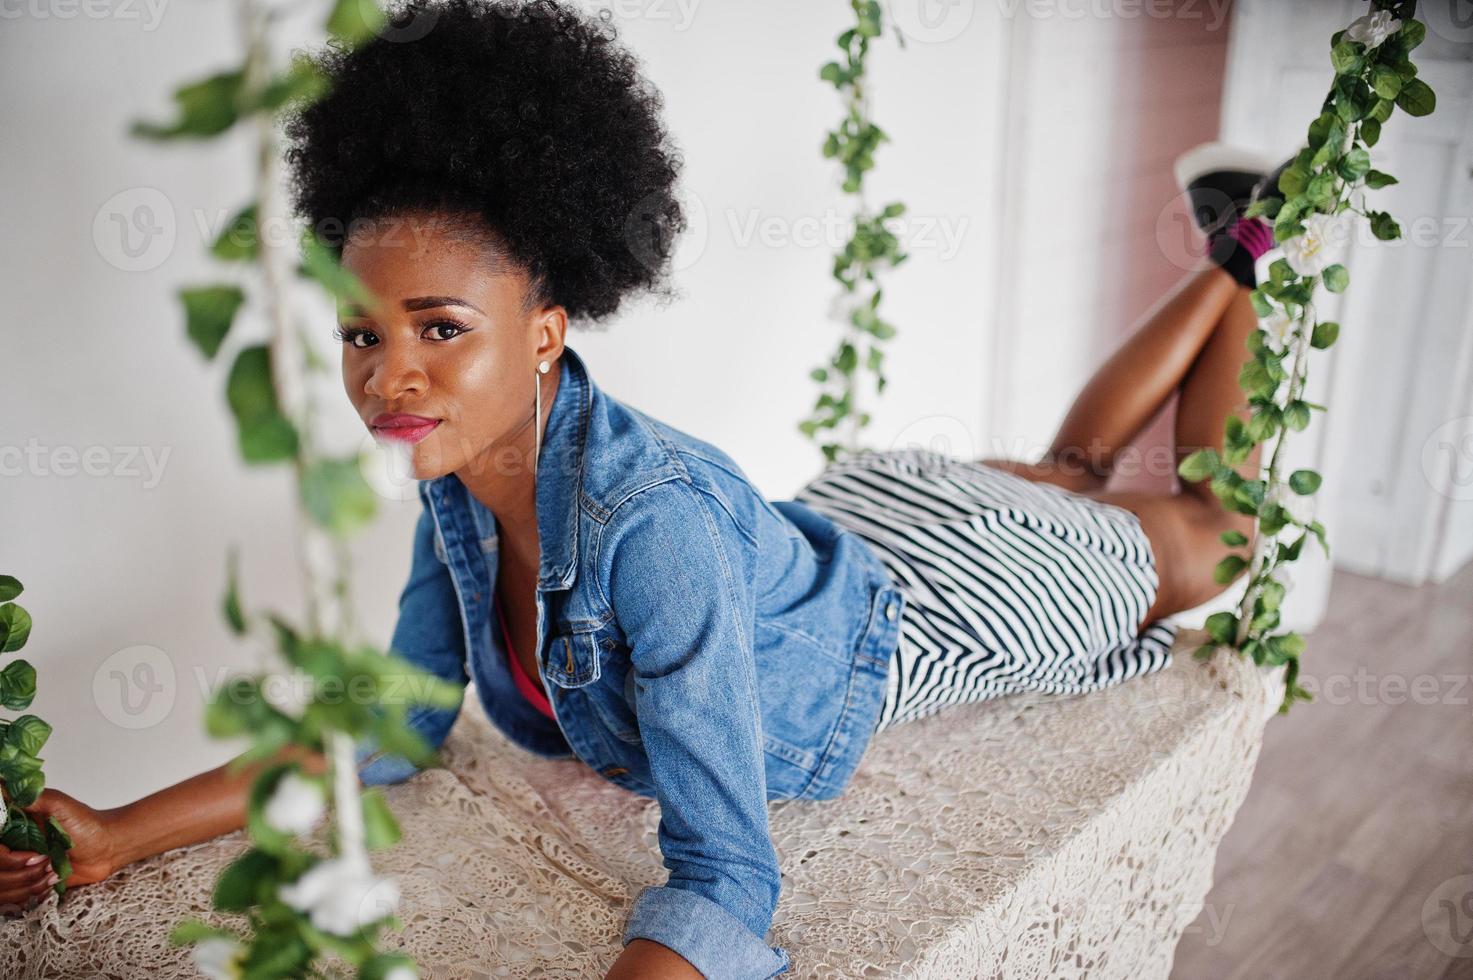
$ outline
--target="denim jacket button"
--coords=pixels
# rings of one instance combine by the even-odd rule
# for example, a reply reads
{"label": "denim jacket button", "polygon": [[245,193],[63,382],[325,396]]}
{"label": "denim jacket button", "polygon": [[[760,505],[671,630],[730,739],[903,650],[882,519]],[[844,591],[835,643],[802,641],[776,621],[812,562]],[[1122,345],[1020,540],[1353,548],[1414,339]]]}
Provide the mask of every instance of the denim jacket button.
{"label": "denim jacket button", "polygon": [[892,602],[887,606],[885,614],[887,619],[893,621],[896,617],[896,605]]}

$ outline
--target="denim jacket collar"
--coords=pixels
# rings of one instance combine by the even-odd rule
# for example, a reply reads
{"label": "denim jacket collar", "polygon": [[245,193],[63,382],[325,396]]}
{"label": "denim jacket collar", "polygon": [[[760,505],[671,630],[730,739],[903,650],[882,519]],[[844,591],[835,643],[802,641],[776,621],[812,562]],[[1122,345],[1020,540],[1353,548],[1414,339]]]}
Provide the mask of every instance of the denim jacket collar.
{"label": "denim jacket collar", "polygon": [[570,588],[576,579],[578,568],[578,501],[583,491],[586,450],[592,398],[592,383],[582,359],[566,345],[559,362],[560,380],[548,417],[537,467],[536,496],[541,553],[538,587],[543,590]]}

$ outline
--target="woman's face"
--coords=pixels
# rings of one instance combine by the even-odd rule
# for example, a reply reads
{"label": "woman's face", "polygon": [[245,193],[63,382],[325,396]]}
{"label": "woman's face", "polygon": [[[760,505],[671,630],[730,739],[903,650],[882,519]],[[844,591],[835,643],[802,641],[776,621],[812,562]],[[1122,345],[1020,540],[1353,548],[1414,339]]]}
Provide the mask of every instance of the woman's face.
{"label": "woman's face", "polygon": [[427,480],[452,472],[492,479],[529,473],[534,443],[534,373],[539,360],[549,360],[555,377],[567,321],[562,306],[523,310],[528,280],[525,272],[465,227],[442,216],[420,214],[359,224],[344,244],[341,262],[375,297],[368,307],[349,306],[341,316],[342,376],[351,403],[376,440],[401,442],[407,449],[415,479]]}

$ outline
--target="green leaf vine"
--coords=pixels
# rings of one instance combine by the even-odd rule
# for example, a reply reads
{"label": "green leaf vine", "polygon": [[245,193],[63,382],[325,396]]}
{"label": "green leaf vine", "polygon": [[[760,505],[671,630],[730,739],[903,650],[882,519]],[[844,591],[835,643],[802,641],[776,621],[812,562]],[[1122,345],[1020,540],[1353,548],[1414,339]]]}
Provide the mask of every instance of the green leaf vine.
{"label": "green leaf vine", "polygon": [[[1306,639],[1294,631],[1278,631],[1285,591],[1283,567],[1299,559],[1310,537],[1329,555],[1326,529],[1304,506],[1323,484],[1320,474],[1307,468],[1284,473],[1283,449],[1290,433],[1305,430],[1314,412],[1326,407],[1304,400],[1309,351],[1329,349],[1340,335],[1339,323],[1319,320],[1314,307],[1317,286],[1339,294],[1350,284],[1346,267],[1330,260],[1352,214],[1366,219],[1377,240],[1400,238],[1399,224],[1387,212],[1367,209],[1363,193],[1396,183],[1395,177],[1372,168],[1370,150],[1380,139],[1382,128],[1397,108],[1412,116],[1425,116],[1435,109],[1434,91],[1420,78],[1410,53],[1425,39],[1425,25],[1414,18],[1415,1],[1373,0],[1369,13],[1333,35],[1329,47],[1334,80],[1318,115],[1308,128],[1306,142],[1283,173],[1273,194],[1261,198],[1245,213],[1270,220],[1286,256],[1275,260],[1251,298],[1261,325],[1247,340],[1252,357],[1240,371],[1239,384],[1249,397],[1249,420],[1234,415],[1226,418],[1223,452],[1204,447],[1183,459],[1177,472],[1191,482],[1211,478],[1211,488],[1228,511],[1254,516],[1257,532],[1251,549],[1245,534],[1225,531],[1221,541],[1233,550],[1216,565],[1216,579],[1225,585],[1247,569],[1246,589],[1237,610],[1214,613],[1204,624],[1211,640],[1194,651],[1203,660],[1219,646],[1231,647],[1260,665],[1285,667],[1285,690],[1280,712],[1311,695],[1297,680]],[[1246,460],[1256,446],[1273,441],[1265,478],[1247,480],[1232,468]]]}
{"label": "green leaf vine", "polygon": [[[860,431],[870,423],[871,413],[859,409],[860,372],[872,372],[877,396],[885,390],[883,342],[895,337],[897,329],[880,315],[882,271],[898,267],[908,257],[885,221],[904,215],[905,206],[895,201],[873,211],[866,201],[864,177],[873,167],[876,148],[890,138],[872,121],[867,94],[866,60],[871,40],[882,34],[882,10],[877,0],[849,0],[856,22],[837,37],[843,59],[826,62],[819,71],[820,79],[833,85],[843,99],[844,115],[837,126],[827,134],[822,149],[824,157],[835,160],[842,166],[842,191],[854,197],[854,215],[849,238],[834,257],[832,274],[840,288],[834,303],[834,316],[843,324],[843,334],[828,361],[811,369],[810,376],[821,388],[810,414],[798,424],[799,431],[811,439],[824,439],[820,447],[826,459],[833,460],[843,451],[856,451]],[[840,443],[834,430],[847,420],[847,439]],[[903,47],[903,35],[895,34]]]}
{"label": "green leaf vine", "polygon": [[[204,718],[209,736],[251,740],[232,766],[264,763],[249,791],[246,829],[252,847],[221,872],[212,896],[215,910],[245,917],[241,929],[220,928],[199,920],[182,921],[171,933],[173,943],[193,946],[196,962],[210,975],[246,978],[357,976],[361,980],[410,980],[419,974],[410,957],[377,948],[382,930],[399,927],[397,885],[373,874],[367,852],[395,844],[401,832],[379,790],[360,792],[355,746],[365,739],[422,767],[438,756],[408,722],[409,706],[458,707],[464,691],[359,638],[349,591],[347,539],[374,519],[377,498],[363,477],[363,455],[331,455],[318,444],[311,378],[328,372],[295,316],[294,283],[312,282],[339,300],[369,298],[312,228],[285,242],[276,230],[290,224],[277,182],[279,115],[324,95],[326,83],[309,57],[296,57],[283,69],[274,62],[271,31],[291,5],[237,0],[246,48],[241,66],[182,86],[174,93],[175,119],[169,123],[135,122],[132,134],[155,142],[210,139],[244,127],[254,132],[254,198],[239,209],[209,248],[234,275],[230,281],[192,285],[179,291],[186,336],[207,362],[217,359],[253,295],[259,300],[270,335],[239,342],[224,381],[241,457],[250,465],[289,464],[297,486],[300,562],[304,577],[307,623],[301,628],[274,612],[251,613],[240,600],[238,549],[230,548],[221,616],[237,638],[259,633],[281,658],[281,668],[231,678],[213,692]],[[338,0],[324,25],[333,45],[352,46],[371,38],[385,22],[381,10],[365,0]],[[301,763],[304,753],[320,753],[331,763],[327,775],[310,774]],[[328,855],[314,850],[313,831],[328,816]],[[351,975],[320,961],[330,957],[353,968]]]}
{"label": "green leaf vine", "polygon": [[[52,869],[59,879],[51,888],[59,895],[64,894],[72,870],[68,854],[73,842],[61,825],[52,817],[43,826],[22,809],[35,803],[45,787],[43,760],[39,754],[53,731],[51,724],[30,713],[0,721],[0,843],[11,849],[48,854]],[[12,575],[0,575],[0,654],[10,654],[27,645],[32,629],[32,619],[28,611],[14,600],[24,591],[21,582]],[[0,708],[22,712],[33,704],[37,689],[35,668],[25,659],[13,659],[0,670]]]}

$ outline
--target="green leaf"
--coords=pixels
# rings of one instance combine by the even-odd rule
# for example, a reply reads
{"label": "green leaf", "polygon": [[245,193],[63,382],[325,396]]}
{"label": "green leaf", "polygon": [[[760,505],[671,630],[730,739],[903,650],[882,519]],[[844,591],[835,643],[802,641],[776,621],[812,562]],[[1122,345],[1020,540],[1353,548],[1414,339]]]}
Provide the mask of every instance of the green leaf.
{"label": "green leaf", "polygon": [[1381,134],[1381,123],[1373,118],[1368,118],[1362,121],[1359,131],[1359,138],[1369,147],[1374,147],[1379,141]]}
{"label": "green leaf", "polygon": [[34,667],[28,662],[21,659],[8,663],[0,672],[0,706],[13,710],[24,710],[30,706],[34,698],[36,690],[36,673]]}
{"label": "green leaf", "polygon": [[28,714],[15,719],[10,725],[6,733],[5,744],[14,745],[20,752],[33,757],[38,756],[52,731],[52,726],[37,716]]}
{"label": "green leaf", "polygon": [[0,602],[8,602],[18,597],[24,591],[21,583],[16,577],[8,575],[0,575]]}
{"label": "green leaf", "polygon": [[841,83],[845,77],[844,69],[836,62],[830,61],[822,66],[819,73],[819,78],[823,81],[829,82],[837,85]]}
{"label": "green leaf", "polygon": [[1218,562],[1214,569],[1214,579],[1217,583],[1226,585],[1233,581],[1247,566],[1247,560],[1238,555],[1228,555]]}
{"label": "green leaf", "polygon": [[1331,293],[1341,293],[1346,289],[1349,283],[1349,277],[1348,272],[1343,265],[1337,263],[1329,266],[1323,271],[1323,280],[1326,287]]}
{"label": "green leaf", "polygon": [[221,873],[215,884],[213,895],[213,907],[220,911],[244,912],[259,902],[262,895],[275,880],[280,867],[279,860],[273,855],[253,847],[228,865]]}
{"label": "green leaf", "polygon": [[[12,803],[20,807],[28,807],[33,805],[43,790],[45,785],[44,775],[39,768],[17,778],[6,780]],[[43,835],[40,851],[45,854],[46,847]]]}
{"label": "green leaf", "polygon": [[274,111],[288,104],[303,106],[315,101],[325,94],[329,86],[329,80],[315,61],[308,56],[296,56],[287,71],[264,86],[256,99],[256,107],[270,111]]}
{"label": "green leaf", "polygon": [[1178,467],[1178,473],[1183,480],[1194,483],[1213,475],[1220,464],[1216,451],[1210,447],[1194,451],[1182,460]]}
{"label": "green leaf", "polygon": [[1295,400],[1286,406],[1283,413],[1283,419],[1285,426],[1294,431],[1302,431],[1308,426],[1310,419],[1310,410],[1307,404],[1300,400]]}
{"label": "green leaf", "polygon": [[1333,67],[1338,75],[1347,75],[1357,71],[1363,66],[1363,60],[1357,42],[1349,41],[1343,41],[1333,46],[1331,57]]}
{"label": "green leaf", "polygon": [[1287,483],[1296,494],[1307,495],[1315,493],[1321,485],[1322,477],[1316,471],[1308,469],[1299,469],[1290,474]]}
{"label": "green leaf", "polygon": [[237,636],[244,636],[247,630],[247,623],[239,600],[238,581],[239,550],[233,546],[229,550],[227,561],[227,587],[222,604],[224,617],[232,632]]}
{"label": "green leaf", "polygon": [[1238,625],[1237,617],[1231,612],[1224,611],[1210,615],[1205,622],[1205,630],[1218,644],[1235,644]]}
{"label": "green leaf", "polygon": [[355,46],[373,37],[386,23],[385,14],[374,0],[337,0],[325,25],[327,32],[334,37],[346,42],[351,46]]}
{"label": "green leaf", "polygon": [[1325,321],[1316,324],[1312,329],[1310,341],[1312,347],[1316,349],[1326,349],[1332,345],[1338,337],[1340,327],[1337,322]]}
{"label": "green leaf", "polygon": [[374,297],[370,290],[355,276],[342,266],[339,256],[309,229],[304,231],[300,244],[302,260],[298,268],[298,273],[317,282],[335,296],[341,314],[344,302],[366,306],[371,305]]}
{"label": "green leaf", "polygon": [[1396,37],[1402,50],[1408,52],[1420,45],[1425,38],[1426,28],[1424,23],[1415,19],[1405,18],[1401,27],[1398,31]]}
{"label": "green leaf", "polygon": [[207,359],[213,359],[228,333],[234,318],[245,297],[243,290],[233,285],[186,287],[178,291],[185,310],[187,336]]}
{"label": "green leaf", "polygon": [[1309,533],[1313,534],[1320,544],[1327,559],[1330,553],[1325,530],[1323,524],[1318,521],[1312,521],[1306,527]]}
{"label": "green leaf", "polygon": [[1296,166],[1291,166],[1282,173],[1278,182],[1278,188],[1285,197],[1287,205],[1287,200],[1304,192],[1310,178],[1307,171]]}
{"label": "green leaf", "polygon": [[1349,181],[1355,181],[1370,171],[1370,157],[1368,151],[1363,148],[1358,147],[1351,150],[1340,159],[1337,169],[1340,176]]}
{"label": "green leaf", "polygon": [[1372,211],[1370,215],[1370,226],[1375,237],[1379,240],[1394,240],[1401,237],[1401,230],[1398,224],[1388,213],[1380,211]]}
{"label": "green leaf", "polygon": [[1263,363],[1257,360],[1245,361],[1239,372],[1238,381],[1241,388],[1249,394],[1270,393],[1276,388],[1276,383],[1269,375],[1268,370]]}
{"label": "green leaf", "polygon": [[1399,74],[1392,69],[1383,65],[1376,65],[1371,71],[1371,86],[1378,96],[1385,99],[1395,99],[1402,89],[1402,80]]}
{"label": "green leaf", "polygon": [[1378,189],[1398,183],[1397,179],[1389,174],[1382,172],[1378,170],[1372,169],[1365,176],[1365,180],[1366,186],[1372,189]]}
{"label": "green leaf", "polygon": [[227,930],[216,927],[199,920],[185,920],[180,922],[172,928],[169,934],[169,940],[171,944],[177,946],[192,945],[203,939],[213,937],[225,938],[240,941],[240,937]]}
{"label": "green leaf", "polygon": [[367,789],[361,795],[363,809],[365,845],[368,849],[373,850],[389,847],[400,841],[401,833],[399,825],[381,792],[375,789]]}
{"label": "green leaf", "polygon": [[1392,100],[1378,99],[1369,112],[1368,118],[1382,124],[1388,121],[1394,110],[1395,102]]}
{"label": "green leaf", "polygon": [[270,349],[265,345],[256,345],[240,350],[233,364],[227,382],[227,400],[237,421],[239,442],[243,455],[248,462],[267,462],[291,458],[297,451],[298,441],[295,429],[278,409],[271,371]]}
{"label": "green leaf", "polygon": [[325,459],[315,461],[304,470],[300,483],[301,497],[305,510],[318,525],[336,535],[343,536],[372,521],[376,507],[376,496],[364,478],[356,458],[339,460]]}
{"label": "green leaf", "polygon": [[1414,117],[1426,116],[1435,110],[1436,101],[1435,94],[1429,85],[1420,79],[1413,79],[1404,85],[1395,100],[1396,105]]}
{"label": "green leaf", "polygon": [[1263,583],[1256,602],[1257,606],[1268,611],[1278,610],[1281,606],[1286,590],[1282,583],[1271,580]]}
{"label": "green leaf", "polygon": [[[4,826],[3,834],[0,834],[0,842],[9,849],[42,854],[47,853],[47,843],[44,833],[36,822],[26,813],[12,810]],[[19,795],[12,792],[13,797]],[[14,802],[20,803],[17,798]]]}
{"label": "green leaf", "polygon": [[184,138],[205,138],[219,134],[233,126],[239,117],[239,103],[244,75],[241,70],[217,74],[181,87],[174,92],[174,100],[178,111],[176,121],[166,125],[137,121],[131,126],[131,135],[142,139],[161,140]]}
{"label": "green leaf", "polygon": [[397,969],[406,970],[418,977],[418,972],[412,959],[401,953],[378,953],[363,964],[359,971],[357,980],[384,980]]}
{"label": "green leaf", "polygon": [[1253,289],[1250,293],[1250,301],[1256,314],[1260,318],[1265,318],[1273,314],[1274,306],[1265,295],[1261,287]]}
{"label": "green leaf", "polygon": [[216,258],[226,261],[255,261],[260,255],[260,246],[257,219],[257,205],[253,203],[243,209],[230,220],[211,246],[211,252]]}
{"label": "green leaf", "polygon": [[8,653],[16,651],[25,646],[32,628],[32,620],[27,610],[13,601],[0,606],[0,653]]}
{"label": "green leaf", "polygon": [[1232,546],[1242,546],[1248,544],[1248,538],[1242,532],[1235,530],[1229,530],[1221,533],[1220,539],[1225,545]]}

